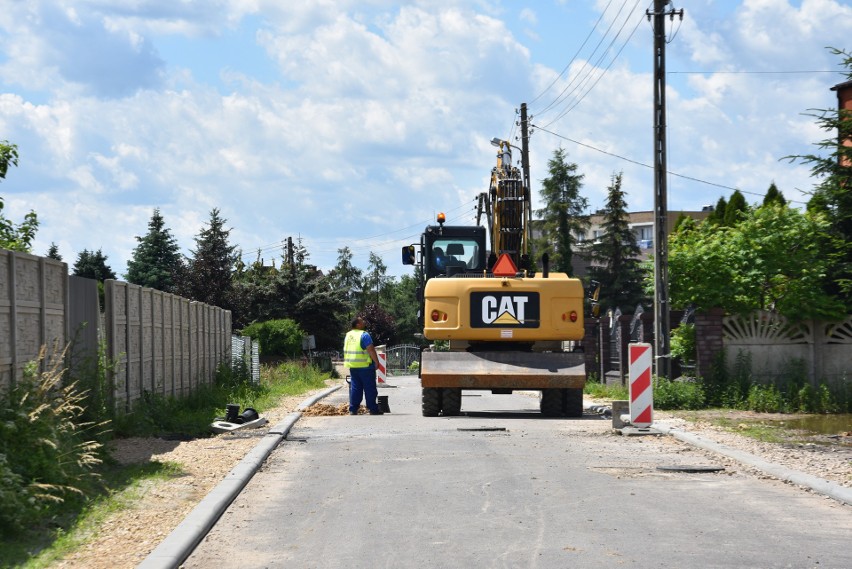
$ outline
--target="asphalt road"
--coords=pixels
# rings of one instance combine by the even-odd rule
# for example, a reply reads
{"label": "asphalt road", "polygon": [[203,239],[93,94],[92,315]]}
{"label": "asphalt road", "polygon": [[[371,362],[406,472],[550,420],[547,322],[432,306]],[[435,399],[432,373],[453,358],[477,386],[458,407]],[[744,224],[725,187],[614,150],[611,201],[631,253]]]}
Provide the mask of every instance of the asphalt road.
{"label": "asphalt road", "polygon": [[[852,568],[852,508],[774,480],[758,478],[730,467],[720,472],[677,472],[657,468],[719,465],[713,455],[669,437],[627,437],[613,434],[610,422],[591,415],[578,419],[544,419],[537,413],[538,399],[526,394],[500,395],[465,391],[462,417],[424,419],[419,412],[420,387],[415,377],[390,379],[398,387],[379,390],[388,397],[391,413],[383,416],[302,417],[183,565],[187,568],[499,567],[546,568],[580,567],[763,568]],[[345,402],[344,389],[323,402]]]}

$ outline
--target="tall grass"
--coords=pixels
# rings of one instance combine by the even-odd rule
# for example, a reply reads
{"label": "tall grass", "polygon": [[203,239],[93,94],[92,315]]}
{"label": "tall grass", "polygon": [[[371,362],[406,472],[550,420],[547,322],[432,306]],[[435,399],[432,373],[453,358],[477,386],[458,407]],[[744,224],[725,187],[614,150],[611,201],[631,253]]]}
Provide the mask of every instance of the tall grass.
{"label": "tall grass", "polygon": [[65,350],[48,357],[46,350],[43,346],[37,359],[25,367],[23,379],[0,397],[0,528],[3,534],[15,534],[30,526],[62,515],[69,502],[79,501],[96,488],[99,475],[97,468],[103,461],[102,444],[96,440],[106,425],[83,420],[85,393],[80,391],[75,381],[63,386]]}

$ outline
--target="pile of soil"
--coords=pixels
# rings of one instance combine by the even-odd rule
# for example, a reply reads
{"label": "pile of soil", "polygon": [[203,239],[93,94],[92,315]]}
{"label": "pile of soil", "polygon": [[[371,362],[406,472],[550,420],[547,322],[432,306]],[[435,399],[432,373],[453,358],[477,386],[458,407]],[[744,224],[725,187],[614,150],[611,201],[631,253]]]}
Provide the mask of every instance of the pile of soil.
{"label": "pile of soil", "polygon": [[[302,411],[304,416],[338,416],[349,415],[349,407],[348,403],[343,403],[336,405],[317,403]],[[362,405],[358,410],[358,414],[366,414],[368,410]]]}

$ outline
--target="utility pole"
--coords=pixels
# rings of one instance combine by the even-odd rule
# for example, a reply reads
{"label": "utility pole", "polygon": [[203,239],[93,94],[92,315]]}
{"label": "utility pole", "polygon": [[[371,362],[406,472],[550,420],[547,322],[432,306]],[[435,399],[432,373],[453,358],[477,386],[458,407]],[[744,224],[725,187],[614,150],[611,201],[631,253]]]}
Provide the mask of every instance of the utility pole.
{"label": "utility pole", "polygon": [[666,179],[667,171],[666,154],[665,51],[666,45],[665,16],[669,16],[672,21],[677,14],[682,20],[683,10],[665,10],[672,0],[654,0],[654,11],[645,11],[649,21],[653,18],[654,42],[654,269],[655,276],[654,299],[654,333],[655,371],[657,376],[671,378],[670,341],[670,305],[668,291],[667,224],[667,190]]}
{"label": "utility pole", "polygon": [[525,246],[522,253],[528,253],[530,245],[532,241],[531,234],[531,210],[529,148],[529,130],[528,132],[529,121],[527,113],[527,103],[522,103],[520,108],[521,120],[521,155],[522,171],[524,190],[524,210],[523,214],[526,233],[523,240]]}

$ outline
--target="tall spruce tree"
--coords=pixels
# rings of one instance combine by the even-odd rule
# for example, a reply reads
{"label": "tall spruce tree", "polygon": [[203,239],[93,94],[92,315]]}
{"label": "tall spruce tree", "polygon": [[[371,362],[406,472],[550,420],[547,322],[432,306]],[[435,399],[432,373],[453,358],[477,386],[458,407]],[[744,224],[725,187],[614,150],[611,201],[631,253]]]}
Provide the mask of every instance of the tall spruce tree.
{"label": "tall spruce tree", "polygon": [[73,274],[77,276],[93,279],[102,282],[107,279],[116,279],[116,275],[112,269],[106,264],[107,256],[103,254],[102,250],[92,251],[85,249],[77,255],[78,257],[73,268]]}
{"label": "tall spruce tree", "polygon": [[783,195],[774,182],[772,182],[769,187],[762,203],[762,205],[776,204],[777,205],[783,206],[787,204],[787,202]]}
{"label": "tall spruce tree", "polygon": [[364,274],[362,302],[363,302],[362,308],[369,304],[381,305],[380,297],[382,290],[383,284],[386,278],[387,267],[384,263],[381,257],[370,251],[369,255],[368,268]]}
{"label": "tall spruce tree", "polygon": [[727,227],[736,227],[743,217],[750,209],[743,195],[739,190],[735,190],[728,201],[727,205],[725,209],[723,225]]}
{"label": "tall spruce tree", "polygon": [[713,211],[707,216],[706,221],[715,225],[724,225],[725,214],[727,206],[727,201],[725,197],[721,196],[714,207]]}
{"label": "tall spruce tree", "polygon": [[[833,237],[826,253],[831,263],[828,269],[827,293],[845,299],[847,310],[852,310],[852,111],[845,109],[818,109],[810,115],[821,129],[829,133],[829,137],[815,144],[829,154],[825,155],[812,154],[787,156],[790,161],[798,160],[811,166],[811,176],[819,180],[807,205],[809,211],[820,212],[826,216],[830,224],[829,234]],[[852,81],[852,52],[834,48],[829,48],[833,54],[839,56],[847,81]]]}
{"label": "tall spruce tree", "polygon": [[330,273],[334,286],[341,291],[344,296],[348,309],[344,317],[347,324],[355,314],[359,306],[358,302],[363,286],[362,278],[363,274],[362,270],[352,264],[353,254],[350,247],[346,246],[338,250],[338,255],[337,264]]}
{"label": "tall spruce tree", "polygon": [[619,307],[626,311],[630,311],[645,298],[642,287],[644,275],[639,261],[640,249],[635,235],[628,225],[626,194],[622,189],[622,173],[613,176],[611,185],[607,189],[607,200],[604,210],[604,220],[601,226],[604,233],[590,249],[590,258],[592,265],[589,269],[589,277],[601,284],[600,305],[602,311],[612,308]]}
{"label": "tall spruce tree", "polygon": [[51,242],[51,244],[45,256],[58,261],[64,260],[59,252],[58,246],[55,242]]}
{"label": "tall spruce tree", "polygon": [[543,180],[540,194],[544,207],[536,211],[536,215],[542,220],[542,236],[534,243],[536,259],[545,253],[549,254],[551,270],[573,274],[572,261],[579,234],[583,234],[591,224],[586,213],[588,206],[588,200],[579,194],[582,187],[583,174],[576,174],[577,164],[566,162],[566,153],[563,148],[555,150],[553,156],[548,162],[549,177]]}
{"label": "tall spruce tree", "polygon": [[195,239],[196,247],[190,260],[185,275],[178,286],[179,294],[190,299],[227,309],[232,308],[232,272],[237,262],[236,247],[229,244],[230,229],[225,229],[226,219],[220,217],[218,208],[211,210],[209,225],[201,230]]}
{"label": "tall spruce tree", "polygon": [[137,236],[138,245],[134,250],[131,258],[128,262],[128,270],[125,276],[128,282],[162,291],[171,293],[176,291],[176,280],[182,266],[182,259],[177,241],[166,226],[159,208],[155,208],[148,224],[148,233],[142,237]]}

